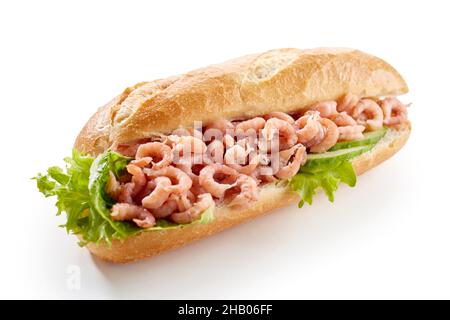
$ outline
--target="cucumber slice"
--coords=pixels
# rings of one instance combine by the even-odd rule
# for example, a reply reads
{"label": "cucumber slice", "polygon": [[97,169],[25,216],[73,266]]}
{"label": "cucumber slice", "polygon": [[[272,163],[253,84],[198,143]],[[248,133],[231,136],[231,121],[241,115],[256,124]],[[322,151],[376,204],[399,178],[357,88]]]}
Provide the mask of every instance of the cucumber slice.
{"label": "cucumber slice", "polygon": [[339,142],[330,149],[329,151],[334,151],[349,148],[360,146],[364,146],[376,144],[381,138],[383,138],[386,133],[388,129],[384,127],[376,131],[365,133],[363,138],[358,140],[348,141]]}
{"label": "cucumber slice", "polygon": [[340,164],[344,161],[348,160],[370,150],[374,145],[372,144],[370,145],[366,145],[326,152],[318,154],[309,154],[307,158],[307,162],[301,167],[300,171],[315,172],[324,170],[324,168],[328,168],[336,166]]}

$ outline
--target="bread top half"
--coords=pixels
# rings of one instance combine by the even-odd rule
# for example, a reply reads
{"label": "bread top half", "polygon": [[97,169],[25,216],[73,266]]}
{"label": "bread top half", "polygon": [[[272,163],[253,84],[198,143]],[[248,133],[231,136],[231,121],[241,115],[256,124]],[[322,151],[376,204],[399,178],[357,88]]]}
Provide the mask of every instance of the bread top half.
{"label": "bread top half", "polygon": [[408,92],[407,85],[399,73],[390,65],[381,59],[354,49],[338,48],[319,48],[306,50],[294,49],[278,49],[234,59],[223,63],[192,71],[183,75],[147,82],[141,82],[127,89],[95,113],[81,131],[74,146],[79,151],[93,155],[101,154],[114,143],[124,143],[150,136],[156,133],[168,133],[180,127],[192,127],[195,121],[201,121],[205,125],[220,118],[233,119],[248,118],[276,111],[289,112],[298,111],[319,101],[336,100],[349,92],[363,97],[397,96]]}

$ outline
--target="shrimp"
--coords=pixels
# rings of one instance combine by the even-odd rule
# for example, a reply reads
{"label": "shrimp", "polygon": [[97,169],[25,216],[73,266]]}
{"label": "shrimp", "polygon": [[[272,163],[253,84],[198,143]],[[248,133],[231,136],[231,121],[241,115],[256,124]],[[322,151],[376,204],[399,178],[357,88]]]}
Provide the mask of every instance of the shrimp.
{"label": "shrimp", "polygon": [[192,203],[196,202],[195,201],[195,196],[191,191],[187,191],[189,192],[179,195],[171,194],[170,199],[175,201],[176,202],[178,211],[182,212],[187,210],[192,207]]}
{"label": "shrimp", "polygon": [[215,181],[215,174],[221,174],[227,176],[237,176],[240,174],[235,170],[227,166],[219,164],[213,164],[208,166],[207,166],[200,171],[199,182],[200,186],[217,198],[223,198],[224,194],[226,190],[233,186],[230,184],[225,184]]}
{"label": "shrimp", "polygon": [[175,222],[180,224],[184,224],[189,223],[199,218],[202,213],[210,207],[216,205],[210,193],[206,193],[198,196],[197,202],[193,206],[186,210],[182,212],[174,213],[170,215],[170,219]]}
{"label": "shrimp", "polygon": [[192,186],[192,179],[186,173],[179,169],[172,166],[169,166],[159,170],[148,169],[148,168],[143,169],[145,174],[150,178],[163,177],[169,177],[173,184],[174,180],[177,183],[166,187],[169,191],[177,194],[181,194],[189,190]]}
{"label": "shrimp", "polygon": [[310,152],[317,153],[321,153],[326,151],[336,144],[337,141],[339,137],[339,132],[337,127],[335,123],[330,120],[325,118],[320,118],[319,122],[322,126],[324,129],[325,134],[322,140],[318,143],[310,147]]}
{"label": "shrimp", "polygon": [[324,101],[316,104],[311,107],[310,110],[317,111],[319,112],[321,117],[325,118],[329,118],[337,113],[336,109],[337,105],[336,101]]}
{"label": "shrimp", "polygon": [[141,168],[133,164],[128,164],[126,168],[128,172],[132,175],[131,184],[132,191],[131,195],[134,196],[138,194],[146,185],[147,184],[147,180],[145,175]]}
{"label": "shrimp", "polygon": [[399,124],[407,120],[407,109],[405,105],[396,98],[385,98],[381,103],[382,108],[384,115],[384,124],[389,125],[394,125]]}
{"label": "shrimp", "polygon": [[124,203],[117,203],[113,205],[111,212],[111,216],[112,220],[117,221],[126,221],[131,220],[135,222],[139,227],[144,228],[148,228],[154,226],[156,221],[154,216],[150,212],[144,208],[136,205]]}
{"label": "shrimp", "polygon": [[265,120],[269,120],[271,118],[277,118],[281,120],[283,120],[289,123],[290,124],[294,124],[295,121],[293,117],[286,113],[282,112],[273,112],[268,114],[263,117]]}
{"label": "shrimp", "polygon": [[165,218],[169,216],[174,212],[177,210],[178,206],[176,201],[172,199],[169,199],[158,208],[154,209],[151,211],[154,217],[159,218],[157,219]]}
{"label": "shrimp", "polygon": [[134,203],[132,195],[133,187],[134,189],[134,184],[130,183],[123,185],[118,182],[116,178],[112,172],[110,172],[110,175],[106,185],[106,191],[109,196],[115,200],[121,203],[127,203],[132,204]]}
{"label": "shrimp", "polygon": [[353,109],[357,104],[360,100],[358,96],[349,93],[344,96],[340,99],[339,100],[337,106],[337,111],[339,112],[343,112],[352,113]]}
{"label": "shrimp", "polygon": [[146,196],[142,200],[142,206],[148,209],[155,209],[161,206],[168,198],[171,192],[167,187],[171,186],[171,181],[169,178],[161,176],[156,178],[153,182],[155,186],[153,190]]}
{"label": "shrimp", "polygon": [[296,132],[299,143],[304,144],[310,141],[320,133],[321,126],[318,121],[320,117],[318,111],[310,111],[295,121],[294,126],[297,130]]}
{"label": "shrimp", "polygon": [[239,144],[236,144],[230,148],[225,152],[224,159],[224,163],[232,167],[234,165],[244,164],[246,163],[246,159],[248,154],[246,150],[243,146]]}
{"label": "shrimp", "polygon": [[276,172],[275,176],[280,179],[288,179],[292,177],[297,174],[299,170],[301,165],[302,165],[306,162],[307,158],[306,148],[303,145],[299,144],[290,149],[280,152],[280,161],[283,166],[278,172]]}
{"label": "shrimp", "polygon": [[258,200],[258,189],[257,184],[253,178],[246,175],[242,174],[238,176],[236,181],[233,185],[233,192],[239,192],[231,201],[228,205],[232,207],[246,207],[250,205],[254,201]]}
{"label": "shrimp", "polygon": [[379,105],[374,101],[370,99],[362,99],[358,103],[353,110],[352,115],[356,120],[358,124],[365,126],[368,131],[373,131],[377,130],[381,128],[383,124],[383,112]]}
{"label": "shrimp", "polygon": [[341,112],[331,117],[330,120],[331,120],[339,127],[348,126],[352,126],[357,125],[357,123],[348,113],[344,111],[345,112]]}
{"label": "shrimp", "polygon": [[200,139],[192,136],[183,136],[176,139],[175,140],[174,151],[183,151],[183,154],[190,154],[192,153],[197,154],[201,154],[205,152],[207,148],[205,143]]}
{"label": "shrimp", "polygon": [[193,195],[197,197],[198,196],[201,194],[207,193],[207,192],[198,182],[194,184],[193,183],[192,189],[191,187],[190,192],[192,192]]}
{"label": "shrimp", "polygon": [[347,126],[344,126],[338,127],[339,135],[339,141],[348,141],[361,139],[364,137],[363,132],[365,129],[365,127],[361,125],[351,125]]}
{"label": "shrimp", "polygon": [[244,166],[241,166],[236,170],[240,173],[248,175],[251,175],[253,171],[255,171],[258,166],[265,160],[266,156],[259,154],[255,154],[254,156],[250,158],[250,160],[248,164]]}
{"label": "shrimp", "polygon": [[219,130],[222,134],[225,134],[227,131],[232,130],[234,129],[234,125],[231,121],[224,119],[220,119],[206,126],[206,131],[211,129],[215,129]]}
{"label": "shrimp", "polygon": [[196,137],[201,136],[201,132],[195,128],[178,128],[173,131],[172,134],[173,135],[181,137],[184,136],[189,136]]}
{"label": "shrimp", "polygon": [[235,128],[237,132],[242,133],[245,135],[251,134],[255,135],[256,134],[257,135],[259,130],[263,129],[266,123],[266,119],[265,121],[264,118],[260,117],[256,117],[249,120],[243,121],[237,124]]}
{"label": "shrimp", "polygon": [[232,135],[228,134],[227,134],[223,137],[222,141],[226,149],[230,148],[235,145],[235,141]]}
{"label": "shrimp", "polygon": [[133,219],[133,223],[134,221],[138,227],[143,228],[149,228],[153,227],[156,223],[156,220],[154,216],[152,215],[148,215],[150,216],[147,216],[142,219]]}
{"label": "shrimp", "polygon": [[200,139],[195,137],[189,136],[182,136],[175,139],[175,143],[173,147],[174,157],[174,163],[182,159],[191,161],[193,155],[196,156],[201,156],[195,158],[198,164],[203,162],[203,154],[206,152],[207,148],[206,144]]}
{"label": "shrimp", "polygon": [[197,155],[193,155],[189,158],[183,158],[179,160],[175,164],[175,166],[184,172],[188,174],[191,178],[192,179],[197,176],[200,170],[207,165],[214,163],[215,162],[208,157],[208,156],[201,154],[195,154]]}
{"label": "shrimp", "polygon": [[[153,169],[157,170],[167,166],[173,161],[173,156],[172,151],[170,147],[160,142],[150,142],[139,146],[136,153],[136,159],[131,163],[133,163],[140,167],[144,167],[151,163]],[[155,163],[153,159],[158,159],[159,161]]]}
{"label": "shrimp", "polygon": [[287,149],[291,147],[296,144],[298,139],[295,131],[294,126],[283,120],[276,118],[270,118],[266,123],[262,132],[263,140],[259,147],[264,150],[268,151],[269,149],[273,149],[273,145],[270,143],[276,134],[278,134],[279,140],[279,149],[282,150]]}
{"label": "shrimp", "polygon": [[119,182],[117,180],[114,174],[110,171],[108,180],[106,184],[106,190],[107,194],[113,198],[113,199],[117,199],[121,191],[121,186]]}
{"label": "shrimp", "polygon": [[266,165],[261,165],[263,166],[258,166],[254,171],[249,174],[249,176],[253,178],[257,184],[258,185],[262,182],[268,183],[272,183],[273,182],[278,181],[277,178],[272,175],[273,171],[270,166]]}
{"label": "shrimp", "polygon": [[207,156],[212,159],[214,163],[223,163],[223,161],[225,149],[223,142],[219,140],[215,140],[208,144],[207,149]]}

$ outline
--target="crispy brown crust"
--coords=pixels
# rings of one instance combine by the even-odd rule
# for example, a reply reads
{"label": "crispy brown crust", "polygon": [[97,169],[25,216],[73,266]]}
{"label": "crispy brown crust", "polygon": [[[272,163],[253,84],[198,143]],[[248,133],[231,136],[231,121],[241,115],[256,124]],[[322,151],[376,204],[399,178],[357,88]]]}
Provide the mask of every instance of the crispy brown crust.
{"label": "crispy brown crust", "polygon": [[[128,238],[124,242],[114,241],[112,246],[91,244],[87,246],[91,253],[105,260],[117,263],[129,262],[156,255],[163,252],[180,247],[228,228],[265,214],[277,209],[299,201],[299,197],[287,187],[276,187],[271,185],[264,188],[261,192],[258,202],[249,208],[243,209],[217,208],[215,214],[215,220],[209,224],[188,226],[181,229],[170,230],[161,232],[147,232],[135,237]],[[380,141],[373,150],[354,159],[353,163],[356,173],[360,175],[394,155],[406,142],[410,133],[410,124],[408,123],[393,132],[388,133],[386,138]]]}
{"label": "crispy brown crust", "polygon": [[114,142],[126,142],[148,136],[156,132],[166,133],[181,126],[192,127],[194,121],[201,121],[205,124],[219,118],[235,118],[250,117],[276,111],[291,112],[305,107],[319,101],[335,100],[347,93],[353,93],[362,97],[398,95],[408,92],[406,83],[395,69],[381,59],[353,49],[322,48],[309,50],[289,49],[280,49],[243,57],[220,64],[193,71],[183,75],[150,82],[142,82],[130,88],[94,115],[80,134],[75,144],[75,148],[93,154],[101,153]]}

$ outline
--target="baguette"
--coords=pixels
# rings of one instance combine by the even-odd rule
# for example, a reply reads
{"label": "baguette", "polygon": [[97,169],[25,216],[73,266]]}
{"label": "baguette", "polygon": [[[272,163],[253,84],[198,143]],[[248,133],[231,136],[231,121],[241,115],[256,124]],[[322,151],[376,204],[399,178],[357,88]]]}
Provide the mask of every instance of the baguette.
{"label": "baguette", "polygon": [[[190,72],[184,75],[151,82],[142,82],[126,90],[96,112],[87,123],[77,137],[74,148],[90,155],[101,154],[115,143],[125,143],[160,133],[168,133],[179,127],[192,127],[194,120],[207,124],[220,118],[235,119],[252,117],[276,111],[289,112],[299,111],[319,101],[336,100],[347,93],[352,93],[362,97],[398,96],[408,91],[406,83],[396,70],[383,60],[356,50],[323,48],[309,50],[287,49],[273,50],[261,54],[251,55]],[[145,232],[122,241],[114,240],[111,247],[103,243],[86,245],[91,253],[105,260],[120,263],[129,262],[148,257],[176,248],[300,200],[287,186],[268,184],[261,189],[259,200],[248,209],[232,209],[225,206],[216,208],[214,221],[208,224],[189,225],[179,229]],[[385,136],[372,150],[353,159],[353,165],[358,176],[395,154],[406,142],[410,133],[411,125],[407,122],[389,130]]]}

